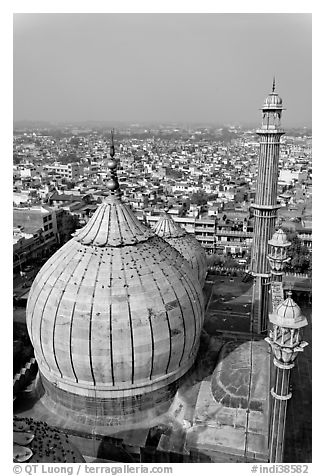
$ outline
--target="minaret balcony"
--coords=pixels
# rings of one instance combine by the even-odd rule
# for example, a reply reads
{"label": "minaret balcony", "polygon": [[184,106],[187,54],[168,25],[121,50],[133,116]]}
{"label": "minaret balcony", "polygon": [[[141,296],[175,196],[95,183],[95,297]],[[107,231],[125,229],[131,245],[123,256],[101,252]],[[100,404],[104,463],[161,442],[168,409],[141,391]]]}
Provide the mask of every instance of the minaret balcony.
{"label": "minaret balcony", "polygon": [[288,347],[284,347],[271,340],[270,338],[265,338],[265,341],[268,342],[272,349],[272,352],[274,356],[274,364],[279,367],[285,369],[289,369],[294,367],[294,363],[299,353],[304,351],[304,347],[305,347],[309,344],[304,341],[301,342],[296,346],[292,348]]}
{"label": "minaret balcony", "polygon": [[265,134],[269,133],[276,134],[284,134],[285,132],[282,128],[275,125],[267,124],[269,125],[262,125],[261,128],[256,130],[256,133],[259,134]]}

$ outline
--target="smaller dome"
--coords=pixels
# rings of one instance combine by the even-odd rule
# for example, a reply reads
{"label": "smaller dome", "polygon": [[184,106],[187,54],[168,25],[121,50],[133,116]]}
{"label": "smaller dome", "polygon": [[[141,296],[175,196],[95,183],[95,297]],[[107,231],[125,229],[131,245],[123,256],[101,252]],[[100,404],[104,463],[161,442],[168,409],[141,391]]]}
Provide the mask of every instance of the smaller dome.
{"label": "smaller dome", "polygon": [[205,280],[207,272],[207,260],[205,251],[196,238],[188,233],[183,229],[164,211],[154,228],[154,232],[172,246],[187,260],[194,272],[194,274],[199,281],[202,288],[204,287]]}
{"label": "smaller dome", "polygon": [[174,220],[168,215],[169,214],[165,212],[161,214],[161,215],[154,229],[155,233],[159,236],[165,239],[172,238],[179,238],[184,236],[187,234],[186,231],[176,224]]}
{"label": "smaller dome", "polygon": [[268,372],[269,374],[269,360],[266,347],[264,341],[248,341],[244,342],[236,341],[228,341],[221,348],[217,363],[211,379],[211,390],[214,400],[230,410],[233,409],[240,411],[249,409],[256,412],[263,412],[266,403]]}
{"label": "smaller dome", "polygon": [[277,93],[273,92],[270,94],[269,94],[265,100],[263,108],[269,108],[276,107],[274,108],[282,107],[282,100],[278,95]]}
{"label": "smaller dome", "polygon": [[278,94],[273,91],[269,94],[265,100],[263,105],[263,109],[282,109],[282,100]]}
{"label": "smaller dome", "polygon": [[280,228],[273,234],[272,238],[268,243],[273,246],[277,246],[286,247],[290,246],[291,243],[287,240],[287,237],[283,230]]}
{"label": "smaller dome", "polygon": [[264,102],[263,109],[282,109],[282,100],[275,91],[275,78],[273,78],[273,82],[272,91],[267,97]]}
{"label": "smaller dome", "polygon": [[308,323],[306,317],[302,313],[300,308],[291,297],[291,291],[288,298],[281,303],[277,308],[275,314],[270,314],[270,321],[274,324],[282,327],[289,328],[300,328],[306,326]]}
{"label": "smaller dome", "polygon": [[279,317],[289,319],[298,320],[301,315],[301,310],[299,306],[295,303],[291,297],[289,297],[279,305],[276,311]]}

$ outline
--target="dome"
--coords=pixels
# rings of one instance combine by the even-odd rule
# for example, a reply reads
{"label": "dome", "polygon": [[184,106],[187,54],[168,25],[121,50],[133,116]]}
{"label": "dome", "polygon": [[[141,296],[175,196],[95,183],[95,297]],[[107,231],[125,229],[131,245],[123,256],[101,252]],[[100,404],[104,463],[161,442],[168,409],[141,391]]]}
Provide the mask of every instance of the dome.
{"label": "dome", "polygon": [[303,316],[300,308],[291,297],[291,293],[289,293],[289,297],[281,303],[279,305],[276,310],[275,314],[270,314],[270,321],[274,324],[282,327],[289,328],[298,328],[306,326],[308,324],[307,319]]}
{"label": "dome", "polygon": [[263,109],[282,109],[282,100],[275,91],[275,78],[273,78],[272,92],[268,95],[264,102]]}
{"label": "dome", "polygon": [[287,247],[290,246],[291,243],[287,240],[287,236],[286,235],[282,229],[278,229],[273,235],[272,238],[268,243],[273,246]]}
{"label": "dome", "polygon": [[[171,387],[192,365],[197,352],[204,314],[203,294],[199,283],[188,263],[179,252],[138,221],[131,210],[113,192],[100,206],[84,228],[76,232],[72,239],[58,250],[46,263],[36,277],[31,288],[27,305],[27,327],[34,349],[46,398],[51,402],[69,409],[69,415],[91,422],[100,415],[102,421],[113,415],[124,419],[149,405],[154,408],[156,399],[159,403],[167,398]],[[110,190],[117,188],[112,185]]]}
{"label": "dome", "polygon": [[207,270],[207,260],[205,251],[195,237],[189,234],[178,225],[174,221],[167,213],[163,213],[158,221],[154,229],[155,233],[166,241],[178,251],[188,261],[200,283],[202,288],[204,286]]}
{"label": "dome", "polygon": [[268,95],[264,102],[263,109],[271,109],[276,108],[274,109],[282,108],[282,100],[278,95],[277,93],[273,92],[272,93]]}
{"label": "dome", "polygon": [[248,341],[244,342],[236,341],[229,341],[222,346],[218,359],[218,362],[211,379],[211,390],[214,400],[228,409],[247,410],[263,412],[267,405],[269,362],[269,357],[267,351],[267,347],[263,341]]}

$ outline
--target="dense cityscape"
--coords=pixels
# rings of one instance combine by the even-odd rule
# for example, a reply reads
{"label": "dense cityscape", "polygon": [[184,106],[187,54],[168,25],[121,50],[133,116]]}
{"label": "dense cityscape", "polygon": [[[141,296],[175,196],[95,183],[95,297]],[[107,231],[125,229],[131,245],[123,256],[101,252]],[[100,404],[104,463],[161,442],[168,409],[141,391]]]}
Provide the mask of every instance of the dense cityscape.
{"label": "dense cityscape", "polygon": [[[250,205],[255,199],[256,170],[259,144],[255,131],[233,126],[216,129],[212,127],[183,128],[172,125],[144,127],[133,125],[116,130],[115,137],[120,180],[124,199],[136,213],[139,219],[151,225],[155,225],[161,211],[165,210],[190,233],[194,233],[209,255],[210,264],[225,264],[229,267],[248,266],[253,227]],[[70,125],[63,127],[15,128],[13,177],[14,197],[14,269],[19,272],[19,267],[33,259],[46,256],[67,240],[75,230],[86,223],[107,192],[105,186],[110,143],[110,132],[108,128],[90,128]],[[295,245],[299,250],[290,266],[293,272],[308,273],[311,269],[310,257],[312,238],[311,213],[312,187],[311,151],[311,130],[289,130],[280,147],[278,201],[280,206],[277,222],[295,237]]]}

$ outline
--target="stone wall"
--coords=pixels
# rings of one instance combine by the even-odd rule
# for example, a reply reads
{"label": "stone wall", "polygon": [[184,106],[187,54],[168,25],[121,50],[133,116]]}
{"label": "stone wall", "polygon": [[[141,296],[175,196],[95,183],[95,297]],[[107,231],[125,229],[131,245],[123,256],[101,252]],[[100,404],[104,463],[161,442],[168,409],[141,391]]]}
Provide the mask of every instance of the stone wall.
{"label": "stone wall", "polygon": [[236,274],[237,276],[241,276],[248,272],[245,270],[241,268],[236,268],[230,267],[232,268],[217,266],[208,266],[208,273],[215,274],[229,274],[233,275]]}
{"label": "stone wall", "polygon": [[37,363],[33,356],[21,369],[14,377],[13,382],[13,391],[14,397],[20,392],[24,390],[31,382],[33,380],[37,373],[38,368]]}
{"label": "stone wall", "polygon": [[159,389],[140,395],[128,396],[117,398],[104,398],[73,394],[61,389],[50,382],[41,374],[41,384],[45,391],[43,402],[49,409],[54,409],[64,415],[76,422],[87,425],[119,426],[129,422],[141,421],[143,417],[143,412],[150,411],[154,411],[157,415],[165,411],[168,404],[176,392],[179,384],[179,380]]}

